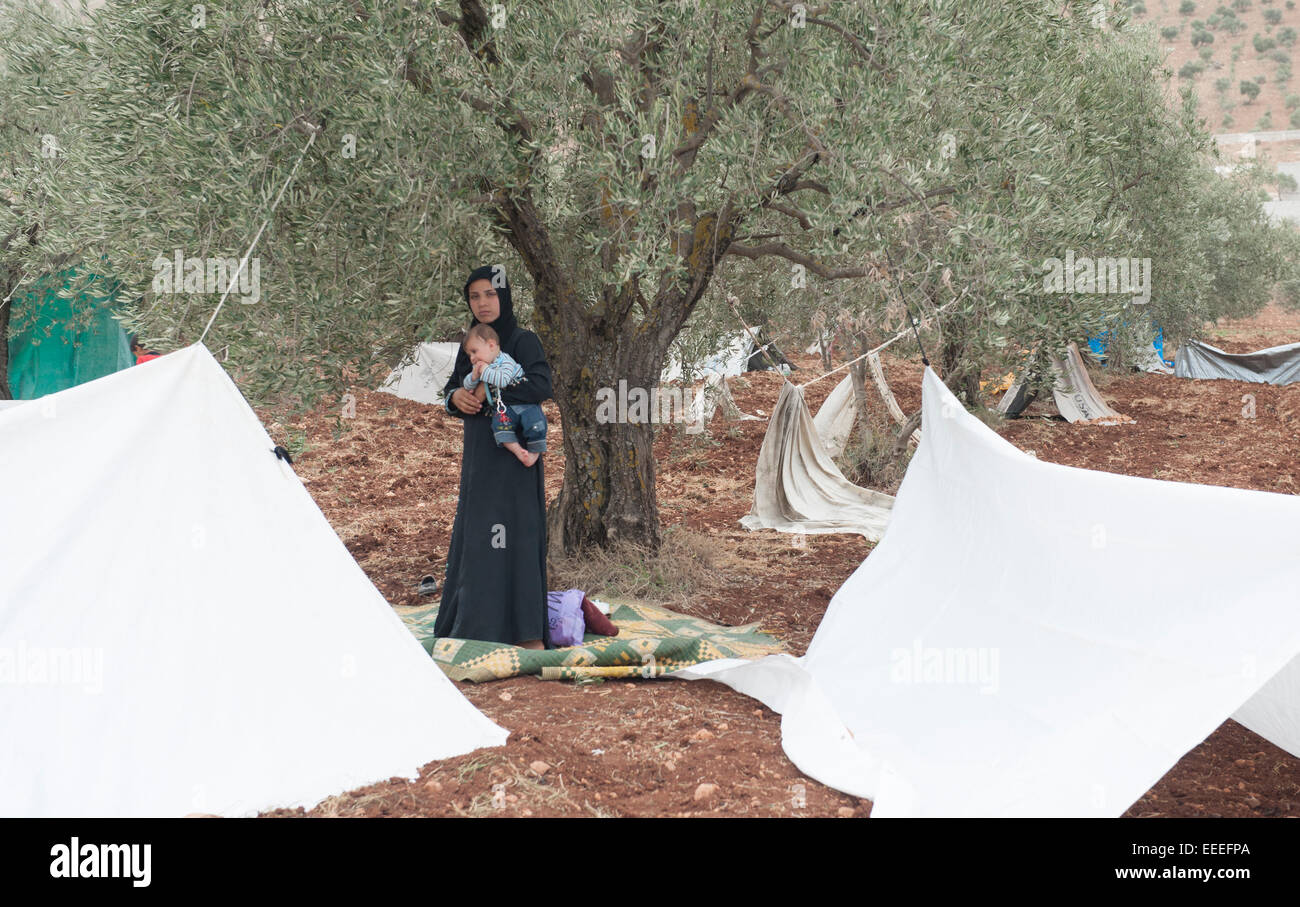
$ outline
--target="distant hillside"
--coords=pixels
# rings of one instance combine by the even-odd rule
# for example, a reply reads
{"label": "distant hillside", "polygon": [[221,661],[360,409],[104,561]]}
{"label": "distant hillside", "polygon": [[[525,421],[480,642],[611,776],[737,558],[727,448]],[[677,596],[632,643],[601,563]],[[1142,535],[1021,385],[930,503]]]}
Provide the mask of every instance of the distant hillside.
{"label": "distant hillside", "polygon": [[[1300,57],[1300,8],[1294,0],[1130,0],[1132,22],[1152,27],[1168,53],[1167,62],[1177,88],[1192,82],[1201,114],[1209,130],[1216,134],[1275,130],[1300,129],[1300,85],[1292,74],[1292,62]],[[1243,81],[1258,87],[1252,98],[1253,89],[1241,90]]]}

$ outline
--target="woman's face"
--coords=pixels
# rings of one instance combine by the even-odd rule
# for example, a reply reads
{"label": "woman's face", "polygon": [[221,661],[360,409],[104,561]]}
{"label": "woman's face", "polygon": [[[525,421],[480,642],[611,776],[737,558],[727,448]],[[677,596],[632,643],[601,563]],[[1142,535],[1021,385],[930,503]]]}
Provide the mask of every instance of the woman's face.
{"label": "woman's face", "polygon": [[480,323],[489,324],[497,320],[500,314],[500,304],[496,289],[488,279],[481,279],[473,282],[469,287],[469,304],[475,317]]}

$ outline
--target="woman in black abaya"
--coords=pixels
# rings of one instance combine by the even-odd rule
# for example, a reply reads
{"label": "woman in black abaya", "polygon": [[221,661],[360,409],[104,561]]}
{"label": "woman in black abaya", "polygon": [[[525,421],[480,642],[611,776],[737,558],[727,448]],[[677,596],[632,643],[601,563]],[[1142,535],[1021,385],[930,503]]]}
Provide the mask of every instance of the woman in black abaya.
{"label": "woman in black abaya", "polygon": [[[483,640],[538,648],[549,647],[546,575],[546,515],[543,470],[545,456],[527,468],[508,450],[496,445],[492,432],[493,409],[463,389],[462,381],[472,368],[463,348],[457,355],[455,368],[444,390],[447,411],[465,422],[459,499],[452,532],[440,608],[434,630],[436,637]],[[503,271],[496,282],[492,265],[474,269],[463,290],[475,324],[485,323],[498,333],[501,350],[517,360],[526,376],[501,391],[504,404],[540,403],[552,396],[552,376],[541,343],[535,334],[516,326],[510,290]]]}

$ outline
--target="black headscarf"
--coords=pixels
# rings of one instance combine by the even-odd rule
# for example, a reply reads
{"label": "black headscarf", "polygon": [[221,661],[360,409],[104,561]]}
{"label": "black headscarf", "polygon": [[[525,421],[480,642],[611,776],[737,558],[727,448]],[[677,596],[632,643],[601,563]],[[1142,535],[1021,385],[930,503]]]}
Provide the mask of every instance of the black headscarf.
{"label": "black headscarf", "polygon": [[[469,305],[469,286],[476,281],[486,279],[496,286],[500,307],[499,315],[496,320],[487,324],[497,333],[500,347],[504,349],[518,327],[513,311],[511,292],[508,280],[503,268],[500,269],[500,279],[503,285],[497,287],[493,277],[500,266],[486,265],[477,268],[472,271],[464,286],[463,293],[467,306]],[[478,319],[472,316],[471,327],[480,323]]]}

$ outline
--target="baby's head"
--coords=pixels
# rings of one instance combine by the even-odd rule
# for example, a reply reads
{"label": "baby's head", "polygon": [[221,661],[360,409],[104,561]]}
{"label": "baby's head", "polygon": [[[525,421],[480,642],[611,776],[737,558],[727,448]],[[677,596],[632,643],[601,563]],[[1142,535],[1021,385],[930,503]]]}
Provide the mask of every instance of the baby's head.
{"label": "baby's head", "polygon": [[490,327],[483,324],[478,324],[470,328],[463,343],[463,348],[470,359],[471,363],[480,362],[488,365],[495,360],[500,351],[498,334]]}

